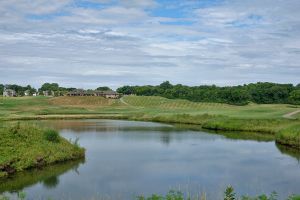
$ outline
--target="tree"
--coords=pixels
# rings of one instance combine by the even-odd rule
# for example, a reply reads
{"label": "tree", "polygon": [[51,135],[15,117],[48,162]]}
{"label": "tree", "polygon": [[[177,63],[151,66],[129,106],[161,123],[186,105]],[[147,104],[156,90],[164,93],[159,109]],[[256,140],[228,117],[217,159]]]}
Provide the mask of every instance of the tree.
{"label": "tree", "polygon": [[0,95],[2,95],[3,94],[4,86],[3,84],[0,84]]}
{"label": "tree", "polygon": [[40,92],[45,91],[52,91],[56,92],[54,91],[59,91],[59,85],[56,83],[44,83],[39,90]]}
{"label": "tree", "polygon": [[159,85],[160,88],[164,90],[171,89],[173,87],[172,84],[171,85],[169,81],[166,81],[162,83]]}
{"label": "tree", "polygon": [[103,87],[99,87],[95,90],[104,91],[112,91],[112,89],[106,86],[101,86]]}
{"label": "tree", "polygon": [[126,86],[121,87],[117,89],[117,92],[120,93],[127,95],[134,94],[136,94],[135,87],[134,86],[130,86],[126,85]]}
{"label": "tree", "polygon": [[290,93],[289,100],[292,102],[290,103],[300,104],[300,88],[299,90],[295,90]]}
{"label": "tree", "polygon": [[172,99],[186,99],[191,101],[202,102],[215,102],[232,104],[237,105],[244,105],[250,102],[261,103],[287,103],[296,102],[296,100],[291,100],[295,97],[290,97],[292,90],[300,90],[300,86],[299,85],[295,87],[291,84],[279,84],[275,83],[263,82],[254,83],[246,85],[226,87],[219,87],[215,85],[208,85],[196,86],[192,87],[179,84],[173,86],[169,81],[165,81],[159,85],[155,86],[148,85],[144,86],[125,86],[120,88],[119,87],[117,91],[124,94],[134,94],[142,96],[149,96],[151,95],[156,96],[160,96]]}

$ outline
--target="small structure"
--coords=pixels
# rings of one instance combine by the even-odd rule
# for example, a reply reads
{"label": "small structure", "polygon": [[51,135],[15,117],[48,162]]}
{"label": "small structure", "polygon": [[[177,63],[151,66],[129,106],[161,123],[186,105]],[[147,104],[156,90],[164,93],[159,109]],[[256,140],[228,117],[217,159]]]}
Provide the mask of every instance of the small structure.
{"label": "small structure", "polygon": [[121,97],[121,94],[111,90],[112,91],[95,91],[95,96],[101,96],[107,98],[113,99],[117,99]]}
{"label": "small structure", "polygon": [[3,95],[5,97],[16,97],[17,95],[16,96],[16,91],[11,89],[8,89],[4,88]]}
{"label": "small structure", "polygon": [[30,90],[26,90],[25,92],[24,90],[24,95],[26,96],[30,96]]}
{"label": "small structure", "polygon": [[50,91],[46,90],[48,91],[43,91],[43,95],[46,96],[54,96],[54,91]]}

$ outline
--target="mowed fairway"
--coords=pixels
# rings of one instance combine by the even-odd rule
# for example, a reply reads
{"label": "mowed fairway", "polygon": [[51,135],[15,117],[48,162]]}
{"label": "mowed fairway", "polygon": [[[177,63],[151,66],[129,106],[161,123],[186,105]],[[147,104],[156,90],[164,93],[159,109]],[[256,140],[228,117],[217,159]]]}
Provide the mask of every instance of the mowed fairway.
{"label": "mowed fairway", "polygon": [[133,107],[137,107],[145,109],[149,111],[156,111],[160,113],[173,113],[184,114],[182,113],[198,115],[204,114],[215,115],[220,115],[237,118],[265,119],[269,119],[282,118],[284,114],[292,112],[296,110],[300,109],[300,107],[291,105],[283,104],[251,104],[244,106],[239,106],[217,103],[203,103],[187,101],[187,100],[168,99],[161,97],[130,96],[123,97],[124,101]]}
{"label": "mowed fairway", "polygon": [[[244,106],[239,106],[217,103],[211,103],[193,102],[185,100],[173,99],[169,99],[161,97],[152,96],[148,97],[144,96],[126,96],[121,99],[107,99],[100,97],[24,97],[8,98],[0,97],[0,118],[29,116],[50,115],[65,114],[63,115],[90,114],[111,114],[111,113],[127,115],[128,114],[145,114],[153,116],[165,114],[179,114],[202,115],[204,114],[225,116],[234,118],[253,119],[281,119],[285,114],[299,110],[299,106],[283,104],[251,104]],[[294,117],[300,117],[299,113]]]}

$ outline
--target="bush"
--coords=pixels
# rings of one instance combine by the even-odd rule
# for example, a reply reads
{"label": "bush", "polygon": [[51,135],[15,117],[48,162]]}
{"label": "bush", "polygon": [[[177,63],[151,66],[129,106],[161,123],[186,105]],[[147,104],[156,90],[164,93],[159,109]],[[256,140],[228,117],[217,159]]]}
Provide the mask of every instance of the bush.
{"label": "bush", "polygon": [[54,142],[59,142],[59,135],[57,131],[53,130],[46,130],[44,133],[45,138],[47,141]]}

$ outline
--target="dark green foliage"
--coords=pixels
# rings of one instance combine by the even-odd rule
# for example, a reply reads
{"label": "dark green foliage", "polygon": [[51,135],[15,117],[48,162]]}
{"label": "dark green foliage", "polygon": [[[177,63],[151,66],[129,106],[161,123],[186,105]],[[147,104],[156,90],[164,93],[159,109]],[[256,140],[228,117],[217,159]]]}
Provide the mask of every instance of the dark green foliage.
{"label": "dark green foliage", "polygon": [[2,95],[3,94],[4,86],[3,84],[0,84],[0,95]]}
{"label": "dark green foliage", "polygon": [[290,196],[287,200],[300,200],[300,196],[298,195],[294,195]]}
{"label": "dark green foliage", "polygon": [[292,91],[289,96],[290,101],[295,104],[300,104],[300,89],[298,89],[293,91]]}
{"label": "dark green foliage", "polygon": [[111,91],[112,89],[106,86],[101,86],[103,87],[99,87],[95,90],[104,91]]}
{"label": "dark green foliage", "polygon": [[201,86],[194,86],[192,87],[179,84],[173,85],[168,81],[167,81],[157,86],[145,85],[147,86],[125,86],[117,89],[118,92],[125,94],[133,94],[141,96],[160,96],[172,99],[186,99],[191,101],[200,102],[212,102],[225,103],[237,105],[243,105],[247,104],[252,101],[252,102],[260,104],[285,103],[295,103],[300,102],[298,92],[292,92],[298,89],[291,84],[263,83],[259,82],[254,84],[250,84],[241,86],[219,87],[214,85],[209,86],[205,85]]}
{"label": "dark green foliage", "polygon": [[224,200],[235,200],[235,198],[236,200],[235,195],[233,187],[229,186],[230,187],[227,187],[224,193]]}
{"label": "dark green foliage", "polygon": [[59,135],[57,131],[53,130],[48,129],[50,130],[45,130],[44,135],[46,140],[50,141],[51,142],[59,142]]}
{"label": "dark green foliage", "polygon": [[53,91],[55,96],[62,96],[68,92],[75,90],[77,88],[70,88],[60,87],[58,83],[44,83],[41,87],[40,89],[39,87],[39,92],[42,93],[44,91]]}
{"label": "dark green foliage", "polygon": [[59,89],[59,85],[56,83],[44,83],[39,90],[40,91],[58,91]]}
{"label": "dark green foliage", "polygon": [[127,86],[129,85],[125,86],[124,86],[117,89],[117,92],[120,93],[127,95],[134,94],[136,94],[136,91],[135,91],[133,86]]}

